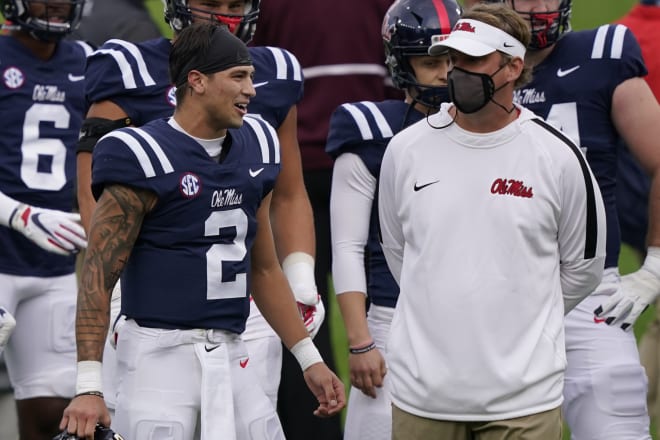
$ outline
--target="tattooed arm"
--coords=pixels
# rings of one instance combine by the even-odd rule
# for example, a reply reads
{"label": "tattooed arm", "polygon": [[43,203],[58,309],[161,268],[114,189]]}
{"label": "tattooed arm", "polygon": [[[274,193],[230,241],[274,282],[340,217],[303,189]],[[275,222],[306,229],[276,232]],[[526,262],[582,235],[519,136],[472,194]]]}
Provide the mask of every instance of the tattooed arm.
{"label": "tattooed arm", "polygon": [[[81,270],[81,280],[78,295],[76,321],[76,338],[79,363],[78,367],[77,396],[64,411],[60,427],[79,436],[92,439],[96,422],[109,427],[110,419],[102,397],[94,393],[102,391],[100,385],[100,364],[109,322],[110,297],[112,289],[117,282],[137,238],[145,215],[152,210],[157,201],[157,196],[149,191],[118,185],[110,185],[104,189],[92,216],[87,249]],[[84,372],[88,368],[93,371]]]}

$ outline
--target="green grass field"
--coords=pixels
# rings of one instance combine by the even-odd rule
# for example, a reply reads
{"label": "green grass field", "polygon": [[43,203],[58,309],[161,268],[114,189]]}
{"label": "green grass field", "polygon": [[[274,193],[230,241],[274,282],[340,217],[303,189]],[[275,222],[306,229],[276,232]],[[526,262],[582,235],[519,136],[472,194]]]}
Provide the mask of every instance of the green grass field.
{"label": "green grass field", "polygon": [[[636,0],[573,0],[572,27],[577,30],[590,28],[614,21],[623,15],[635,4]],[[348,378],[347,343],[342,319],[333,294],[330,298],[330,305],[327,317],[331,330],[337,372],[347,386],[350,382]],[[163,7],[162,0],[146,0],[155,21],[161,28],[165,35],[171,35],[170,28],[163,22]],[[627,273],[636,269],[639,265],[631,251],[624,247],[621,254],[620,265],[622,273]],[[655,309],[651,306],[639,319],[635,327],[635,334],[639,339],[655,314]],[[567,430],[564,436],[565,440],[570,439],[570,434]]]}

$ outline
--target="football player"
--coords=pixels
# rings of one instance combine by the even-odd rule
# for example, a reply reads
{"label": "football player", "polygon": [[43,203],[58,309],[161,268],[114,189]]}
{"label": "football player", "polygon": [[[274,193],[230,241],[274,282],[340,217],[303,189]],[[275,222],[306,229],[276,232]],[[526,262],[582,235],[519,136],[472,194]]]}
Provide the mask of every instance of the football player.
{"label": "football player", "polygon": [[2,28],[10,32],[0,37],[0,58],[1,62],[0,113],[3,122],[0,128],[0,247],[0,290],[5,313],[2,333],[10,328],[9,316],[13,315],[17,322],[4,354],[17,405],[20,438],[27,440],[49,438],[58,433],[57,423],[62,411],[74,393],[75,377],[75,344],[73,323],[76,297],[75,254],[87,244],[78,214],[73,213],[75,166],[75,146],[86,107],[83,88],[85,60],[92,48],[85,43],[61,40],[79,24],[83,5],[83,0],[36,1],[30,0],[1,0],[0,8],[6,20]]}
{"label": "football player", "polygon": [[[534,67],[533,81],[516,92],[516,100],[559,128],[581,147],[599,183],[607,211],[607,254],[603,283],[567,316],[565,322],[568,367],[565,380],[563,412],[574,439],[650,439],[646,400],[646,376],[640,362],[632,326],[639,315],[656,297],[660,291],[660,159],[657,141],[660,137],[660,108],[643,76],[647,73],[637,41],[631,32],[622,25],[603,25],[595,29],[570,33],[571,0],[506,0],[507,4],[525,18],[533,33],[525,63]],[[621,278],[617,268],[620,246],[616,201],[616,174],[620,140],[625,142],[652,178],[649,209],[648,254],[641,270]]]}
{"label": "football player", "polygon": [[[250,47],[256,71],[254,81],[257,95],[250,103],[249,112],[263,118],[276,128],[282,149],[282,169],[276,183],[272,198],[273,226],[279,259],[294,291],[310,334],[314,335],[323,321],[325,312],[316,291],[314,279],[314,236],[312,212],[303,182],[297,139],[296,103],[302,96],[302,75],[299,63],[289,51],[271,47]],[[175,86],[170,83],[167,73],[167,58],[172,44],[166,37],[135,44],[115,39],[107,41],[90,59],[87,70],[87,94],[92,103],[83,128],[78,156],[78,198],[84,225],[88,223],[95,203],[90,190],[91,152],[97,140],[109,130],[127,125],[140,126],[154,119],[170,115],[175,105]],[[254,32],[259,9],[259,0],[166,0],[165,5],[165,18],[174,31],[174,40],[184,28],[197,21],[206,21],[225,26],[247,43]],[[247,341],[252,358],[249,367],[259,369],[258,374],[272,401],[276,401],[279,378],[276,368],[281,364],[282,349],[280,342],[260,314],[257,307],[251,302],[251,314],[243,338]],[[109,342],[104,359],[106,400],[113,407],[112,377],[113,355]],[[119,313],[119,288],[113,295],[113,317]]]}
{"label": "football player", "polygon": [[254,69],[246,44],[224,28],[210,23],[200,23],[183,28],[170,51],[169,68],[178,99],[173,117],[158,119],[138,128],[122,128],[101,138],[94,152],[92,188],[98,199],[90,227],[90,241],[83,265],[76,318],[78,356],[77,395],[65,411],[60,428],[90,439],[98,422],[105,426],[110,422],[101,387],[101,361],[109,320],[110,292],[122,274],[122,311],[126,318],[117,339],[117,403],[113,429],[131,438],[166,437],[191,440],[198,428],[203,439],[284,438],[274,407],[248,366],[249,357],[241,338],[248,314],[250,291],[279,336],[299,361],[310,388],[319,401],[318,416],[334,415],[344,406],[343,385],[324,364],[299,316],[291,290],[276,257],[270,224],[268,199],[280,169],[279,147],[274,129],[260,118],[244,117],[255,91],[252,80]]}
{"label": "football player", "polygon": [[[428,50],[433,40],[448,35],[460,15],[461,9],[454,0],[396,0],[384,17],[382,29],[386,60],[394,85],[405,92],[405,100],[346,103],[337,108],[331,118],[326,151],[337,160],[334,164],[330,207],[333,257],[333,279],[349,342],[349,363],[352,388],[349,397],[344,434],[346,440],[391,438],[391,402],[389,396],[386,362],[383,356],[399,288],[388,269],[379,243],[377,206],[374,202],[382,157],[393,134],[437,111],[442,102],[448,101],[447,83],[448,55],[428,56]],[[368,314],[366,304],[367,295],[370,302]]]}

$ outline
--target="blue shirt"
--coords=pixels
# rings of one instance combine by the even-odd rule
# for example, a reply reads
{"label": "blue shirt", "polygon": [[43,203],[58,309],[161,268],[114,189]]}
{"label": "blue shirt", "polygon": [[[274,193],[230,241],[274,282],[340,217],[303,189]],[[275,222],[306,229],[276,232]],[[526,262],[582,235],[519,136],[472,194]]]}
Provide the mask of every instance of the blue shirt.
{"label": "blue shirt", "polygon": [[[365,165],[373,177],[378,181],[383,155],[388,143],[393,136],[404,128],[422,119],[424,115],[401,100],[388,100],[381,102],[359,102],[342,105],[333,112],[330,122],[326,152],[335,158],[344,153],[355,153]],[[379,240],[378,205],[375,196],[371,211],[368,239],[365,249],[367,284],[367,294],[373,304],[394,308],[398,297],[399,289],[387,266]]]}
{"label": "blue shirt", "polygon": [[237,333],[243,332],[249,311],[250,253],[257,229],[256,214],[262,200],[272,189],[280,167],[279,147],[275,131],[259,118],[246,117],[243,129],[230,131],[224,143],[221,163],[214,160],[196,140],[170,126],[165,119],[153,121],[140,128],[125,128],[111,132],[98,142],[93,154],[92,189],[97,198],[107,184],[120,184],[153,192],[159,197],[155,208],[145,217],[138,237],[121,277],[122,297],[122,314],[147,327],[184,329],[189,328],[223,329]]}
{"label": "blue shirt", "polygon": [[[71,212],[74,204],[75,152],[78,135],[87,106],[83,90],[86,57],[91,48],[84,43],[69,41],[60,41],[52,57],[45,61],[36,57],[26,47],[13,37],[0,35],[0,68],[2,72],[2,83],[0,90],[0,191],[21,202],[39,207]],[[58,276],[74,272],[74,256],[62,256],[46,251],[19,233],[8,228],[0,227],[0,272],[14,275],[44,277]]]}

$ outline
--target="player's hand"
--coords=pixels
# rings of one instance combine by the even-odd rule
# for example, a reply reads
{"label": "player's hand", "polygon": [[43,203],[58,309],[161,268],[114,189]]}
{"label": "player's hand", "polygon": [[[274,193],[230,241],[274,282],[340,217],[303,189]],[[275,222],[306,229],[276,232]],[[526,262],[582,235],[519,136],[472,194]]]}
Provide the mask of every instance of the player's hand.
{"label": "player's hand", "polygon": [[323,362],[318,362],[307,368],[304,372],[304,378],[309,388],[315,396],[319,403],[319,407],[313,413],[318,417],[329,417],[337,414],[345,407],[346,401],[343,383],[339,379]]}
{"label": "player's hand", "polygon": [[12,314],[9,313],[4,307],[0,307],[0,352],[1,354],[10,337],[15,327],[16,322]]}
{"label": "player's hand", "polygon": [[75,397],[64,410],[62,419],[59,426],[59,430],[64,430],[79,437],[89,440],[94,440],[94,434],[97,423],[106,426],[110,426],[111,419],[104,400],[102,396],[88,395],[80,395]]}
{"label": "player's hand", "polygon": [[10,223],[12,228],[20,232],[43,249],[62,255],[70,255],[76,253],[87,246],[84,230],[80,223],[80,215],[76,213],[70,213],[61,211],[39,208],[27,205],[21,203],[12,214]]}
{"label": "player's hand", "polygon": [[594,310],[595,317],[594,322],[604,322],[609,325],[619,325],[624,331],[629,331],[633,328],[633,324],[645,309],[657,298],[660,293],[660,279],[648,270],[643,267],[637,271],[622,277],[620,287],[609,299]]}
{"label": "player's hand", "polygon": [[376,348],[365,353],[353,354],[349,354],[349,364],[351,385],[361,390],[364,394],[373,398],[377,398],[376,389],[383,386],[383,380],[387,371],[385,361],[379,350]]}
{"label": "player's hand", "polygon": [[325,314],[325,309],[322,301],[320,295],[317,294],[315,302],[310,305],[297,301],[298,308],[303,321],[312,339],[316,336],[324,320]]}

